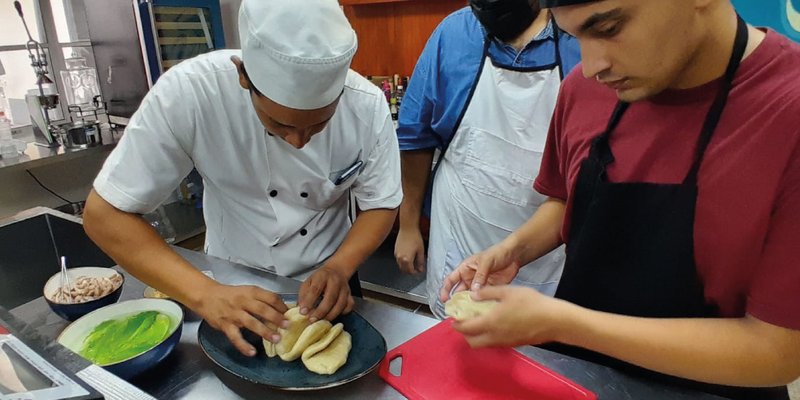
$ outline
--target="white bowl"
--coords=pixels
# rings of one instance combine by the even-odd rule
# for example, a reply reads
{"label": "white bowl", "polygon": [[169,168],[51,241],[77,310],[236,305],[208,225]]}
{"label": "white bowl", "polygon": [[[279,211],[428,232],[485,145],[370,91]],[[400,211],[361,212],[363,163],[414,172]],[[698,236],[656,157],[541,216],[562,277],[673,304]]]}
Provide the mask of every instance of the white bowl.
{"label": "white bowl", "polygon": [[157,311],[169,317],[170,325],[168,333],[163,341],[152,348],[141,353],[115,363],[101,366],[125,379],[130,378],[152,367],[161,361],[169,354],[180,339],[183,321],[183,312],[179,306],[172,301],[155,299],[138,299],[121,302],[104,307],[85,315],[68,326],[57,339],[59,343],[77,354],[81,350],[85,338],[102,322],[112,319],[119,319],[145,311]]}
{"label": "white bowl", "polygon": [[67,274],[71,282],[75,282],[81,277],[85,277],[101,278],[106,277],[110,278],[114,276],[119,275],[122,279],[120,286],[104,296],[98,298],[90,301],[79,303],[63,303],[57,302],[53,299],[60,287],[61,272],[59,271],[49,278],[43,289],[43,295],[53,311],[60,316],[68,320],[73,321],[86,314],[102,307],[116,302],[120,297],[124,283],[124,275],[114,269],[105,267],[76,267],[67,269]]}

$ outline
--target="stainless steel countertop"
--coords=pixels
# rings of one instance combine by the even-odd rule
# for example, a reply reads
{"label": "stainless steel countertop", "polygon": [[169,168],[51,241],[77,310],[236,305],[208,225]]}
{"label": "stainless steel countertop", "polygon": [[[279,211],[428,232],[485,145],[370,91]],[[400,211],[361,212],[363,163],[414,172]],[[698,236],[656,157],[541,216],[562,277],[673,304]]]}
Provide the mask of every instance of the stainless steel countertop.
{"label": "stainless steel countertop", "polygon": [[33,143],[34,138],[31,126],[21,128],[25,131],[18,137],[14,135],[14,139],[24,140],[28,143],[25,152],[16,159],[6,159],[0,158],[0,169],[5,169],[24,168],[29,169],[76,158],[82,157],[101,152],[109,152],[116,146],[116,142],[110,143],[84,149],[68,149],[63,146],[51,148],[40,146]]}
{"label": "stainless steel countertop", "polygon": [[359,278],[364,289],[407,300],[422,304],[427,305],[426,273],[422,273],[414,275],[406,274],[401,272],[394,256],[394,247],[396,239],[396,234],[390,234],[377,250],[359,267]]}
{"label": "stainless steel countertop", "polygon": [[[374,372],[356,381],[338,388],[315,392],[280,392],[247,383],[226,373],[214,365],[204,354],[197,343],[198,321],[185,323],[181,340],[171,355],[158,366],[130,382],[159,399],[264,399],[306,399],[315,398],[338,399],[399,399],[404,398]],[[645,399],[653,400],[664,399],[718,399],[709,395],[678,390],[656,383],[632,378],[611,369],[530,346],[519,349],[523,354],[560,373],[592,391],[602,400]],[[382,333],[390,350],[436,324],[436,320],[372,300],[357,300],[355,309]],[[219,281],[230,284],[252,284],[277,292],[296,293],[301,282],[234,264],[199,253],[176,248],[181,255],[201,270],[211,270]],[[44,299],[40,298],[11,310],[11,314],[25,322],[40,335],[53,341],[68,323],[51,312]],[[121,300],[141,298],[145,285],[127,275]]]}

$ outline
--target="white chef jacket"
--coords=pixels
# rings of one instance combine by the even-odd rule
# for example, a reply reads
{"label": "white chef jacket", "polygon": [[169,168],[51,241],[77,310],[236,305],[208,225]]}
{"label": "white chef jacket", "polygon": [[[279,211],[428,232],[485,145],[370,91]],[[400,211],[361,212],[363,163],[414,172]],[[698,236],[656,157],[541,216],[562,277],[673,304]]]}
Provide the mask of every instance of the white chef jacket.
{"label": "white chef jacket", "polygon": [[[350,70],[336,112],[323,131],[314,136],[304,148],[296,149],[278,137],[267,134],[254,109],[248,92],[239,85],[237,69],[230,59],[232,55],[240,56],[240,50],[222,50],[202,55],[181,63],[162,75],[133,116],[120,143],[108,158],[94,183],[95,191],[119,210],[141,214],[151,212],[166,199],[194,166],[204,179],[204,215],[207,228],[205,250],[210,255],[288,276],[297,275],[320,264],[338,248],[351,227],[350,208],[353,197],[362,210],[398,207],[402,199],[398,144],[384,95],[377,87],[355,72]],[[364,165],[346,181],[334,184],[342,173],[361,161]]]}

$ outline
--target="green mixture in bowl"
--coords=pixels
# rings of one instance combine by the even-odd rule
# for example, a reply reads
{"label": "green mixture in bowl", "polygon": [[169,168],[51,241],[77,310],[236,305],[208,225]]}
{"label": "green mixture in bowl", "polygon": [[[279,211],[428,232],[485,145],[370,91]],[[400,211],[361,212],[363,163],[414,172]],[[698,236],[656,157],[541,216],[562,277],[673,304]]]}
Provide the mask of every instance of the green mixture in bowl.
{"label": "green mixture in bowl", "polygon": [[123,361],[143,353],[157,346],[169,335],[170,325],[170,318],[166,315],[157,311],[144,311],[124,318],[107,320],[96,326],[84,340],[79,354],[88,360],[101,366],[108,365]]}

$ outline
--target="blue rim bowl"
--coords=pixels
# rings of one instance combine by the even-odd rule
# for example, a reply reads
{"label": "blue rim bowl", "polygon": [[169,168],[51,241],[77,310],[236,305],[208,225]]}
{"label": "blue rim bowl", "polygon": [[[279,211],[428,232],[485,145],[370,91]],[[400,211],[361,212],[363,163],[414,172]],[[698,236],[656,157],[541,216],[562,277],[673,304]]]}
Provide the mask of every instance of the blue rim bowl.
{"label": "blue rim bowl", "polygon": [[125,280],[124,275],[114,269],[106,267],[76,267],[67,269],[67,273],[72,283],[82,276],[95,277],[110,277],[117,275],[122,276],[122,281],[118,288],[107,295],[91,301],[80,303],[59,303],[54,301],[53,298],[59,288],[61,271],[60,271],[49,278],[43,289],[43,294],[46,301],[54,313],[69,321],[73,321],[91,312],[100,308],[117,302],[121,296]]}
{"label": "blue rim bowl", "polygon": [[169,355],[180,340],[184,316],[180,307],[172,301],[157,299],[138,299],[125,301],[98,309],[80,318],[65,328],[57,340],[60,344],[77,354],[81,348],[85,339],[96,326],[107,320],[123,318],[144,311],[158,311],[168,316],[171,322],[168,335],[165,339],[154,347],[130,358],[114,363],[100,366],[119,377],[128,380],[153,367],[162,361]]}

